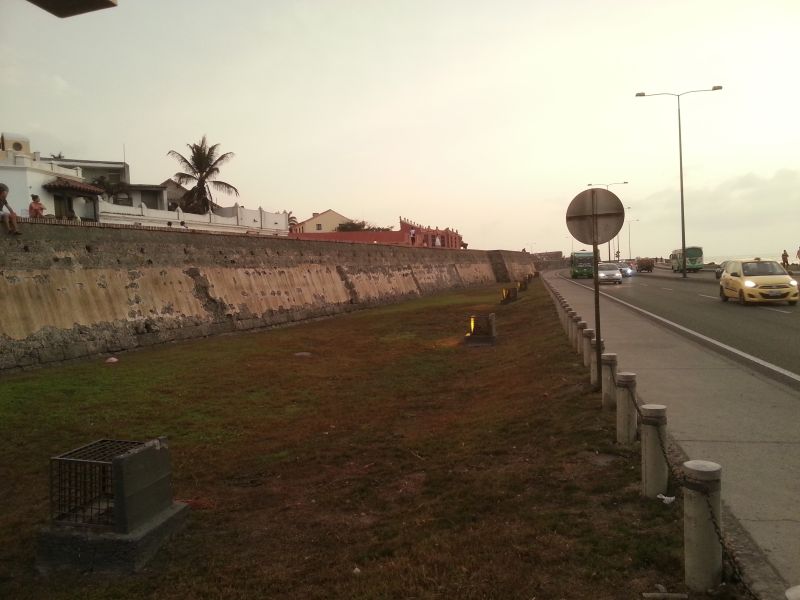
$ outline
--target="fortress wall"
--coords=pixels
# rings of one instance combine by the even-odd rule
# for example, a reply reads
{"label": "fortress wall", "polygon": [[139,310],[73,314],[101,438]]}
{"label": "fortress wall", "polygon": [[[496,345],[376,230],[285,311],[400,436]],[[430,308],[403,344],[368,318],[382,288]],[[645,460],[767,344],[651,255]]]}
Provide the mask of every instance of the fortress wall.
{"label": "fortress wall", "polygon": [[454,288],[496,282],[498,265],[505,261],[505,271],[519,279],[535,271],[531,255],[502,251],[490,259],[490,252],[309,241],[180,231],[68,224],[26,224],[23,237],[0,237],[0,371],[230,331],[263,327],[343,312]]}

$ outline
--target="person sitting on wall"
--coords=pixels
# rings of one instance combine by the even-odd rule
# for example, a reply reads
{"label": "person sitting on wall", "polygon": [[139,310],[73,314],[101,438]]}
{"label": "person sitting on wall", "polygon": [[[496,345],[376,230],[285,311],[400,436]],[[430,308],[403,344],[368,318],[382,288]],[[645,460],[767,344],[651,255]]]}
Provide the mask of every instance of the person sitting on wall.
{"label": "person sitting on wall", "polygon": [[42,218],[44,215],[45,207],[36,193],[31,195],[32,200],[29,204],[28,213],[29,218]]}
{"label": "person sitting on wall", "polygon": [[[18,229],[17,224],[17,215],[8,203],[7,198],[9,190],[8,186],[4,183],[0,183],[0,220],[4,221],[9,233],[15,235],[21,235],[21,233]],[[8,208],[9,214],[3,213],[3,208]]]}
{"label": "person sitting on wall", "polygon": [[71,208],[68,212],[67,219],[73,221],[80,222],[81,219]]}

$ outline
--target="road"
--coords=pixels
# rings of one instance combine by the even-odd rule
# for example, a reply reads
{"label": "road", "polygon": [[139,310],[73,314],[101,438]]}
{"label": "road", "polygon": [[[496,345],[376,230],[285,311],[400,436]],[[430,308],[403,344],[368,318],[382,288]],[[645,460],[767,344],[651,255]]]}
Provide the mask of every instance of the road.
{"label": "road", "polygon": [[[732,300],[724,304],[719,298],[719,284],[712,272],[700,272],[684,278],[667,270],[656,269],[653,273],[637,273],[623,280],[622,285],[603,285],[602,292],[686,327],[724,344],[800,375],[800,306],[789,306],[785,304],[742,306]],[[577,281],[591,287],[591,280],[582,279]],[[562,276],[569,277],[566,271]]]}

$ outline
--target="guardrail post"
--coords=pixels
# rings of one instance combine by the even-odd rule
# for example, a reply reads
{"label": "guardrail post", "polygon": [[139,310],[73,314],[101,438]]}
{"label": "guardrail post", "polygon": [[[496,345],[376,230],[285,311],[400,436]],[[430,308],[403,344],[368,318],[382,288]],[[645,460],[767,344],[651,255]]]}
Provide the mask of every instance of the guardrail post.
{"label": "guardrail post", "polygon": [[585,328],[582,333],[582,355],[583,363],[584,367],[590,367],[590,360],[592,355],[591,350],[591,342],[594,337],[595,333],[594,329]]}
{"label": "guardrail post", "polygon": [[721,466],[713,462],[701,460],[691,460],[683,464],[686,480],[684,484],[684,536],[685,582],[689,590],[701,592],[717,587],[721,583],[722,571],[722,546],[720,537],[722,530],[720,515]]}
{"label": "guardrail post", "polygon": [[668,483],[669,471],[664,453],[666,436],[666,406],[658,404],[646,404],[641,407],[642,416],[641,425],[641,457],[642,479],[642,495],[649,498],[654,498],[666,492]]}
{"label": "guardrail post", "polygon": [[[597,339],[595,335],[590,342],[590,384],[596,388],[599,382],[599,378],[597,370],[596,352],[597,344]],[[604,342],[601,338],[600,342],[601,352],[604,350]]]}
{"label": "guardrail post", "polygon": [[578,321],[576,324],[576,332],[574,344],[574,349],[577,354],[582,355],[583,351],[583,332],[587,327],[587,322],[583,321]]}
{"label": "guardrail post", "polygon": [[634,443],[636,434],[637,417],[637,413],[633,405],[636,401],[636,374],[628,372],[622,372],[617,374],[616,407],[616,425],[617,443],[624,445],[629,445]]}
{"label": "guardrail post", "polygon": [[604,410],[614,410],[616,407],[616,384],[617,356],[614,352],[601,355],[601,367],[602,371],[601,378],[601,384],[602,388],[601,397],[601,405]]}
{"label": "guardrail post", "polygon": [[574,345],[574,341],[577,322],[581,319],[573,308],[568,314],[569,316],[568,320],[569,330],[568,334],[570,345]]}

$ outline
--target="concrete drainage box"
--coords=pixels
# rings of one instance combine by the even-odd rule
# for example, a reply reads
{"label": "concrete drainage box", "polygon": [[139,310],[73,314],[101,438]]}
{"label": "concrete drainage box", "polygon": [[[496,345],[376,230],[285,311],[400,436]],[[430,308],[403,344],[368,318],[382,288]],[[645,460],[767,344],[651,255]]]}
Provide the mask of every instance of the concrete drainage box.
{"label": "concrete drainage box", "polygon": [[133,572],[143,567],[167,538],[184,524],[189,507],[172,499],[170,456],[166,437],[148,441],[100,440],[52,458],[50,462],[50,524],[40,532],[37,542],[37,569],[44,574],[60,569],[73,569],[82,571]]}

